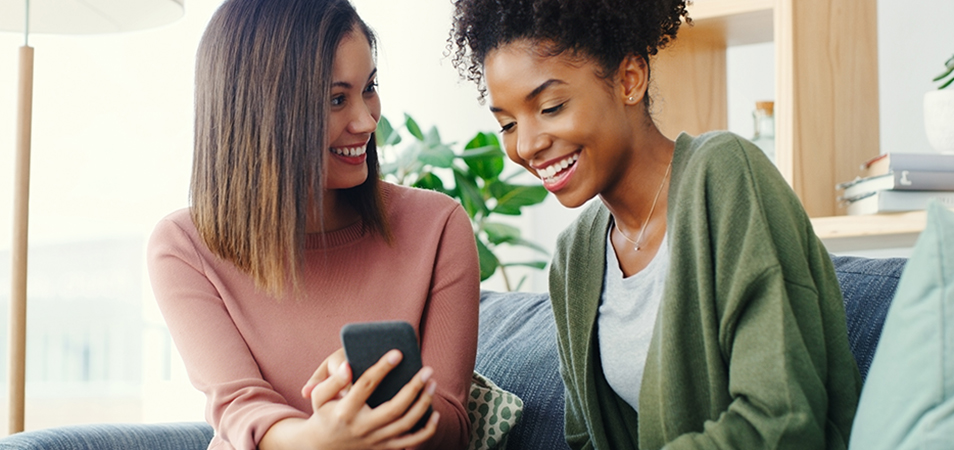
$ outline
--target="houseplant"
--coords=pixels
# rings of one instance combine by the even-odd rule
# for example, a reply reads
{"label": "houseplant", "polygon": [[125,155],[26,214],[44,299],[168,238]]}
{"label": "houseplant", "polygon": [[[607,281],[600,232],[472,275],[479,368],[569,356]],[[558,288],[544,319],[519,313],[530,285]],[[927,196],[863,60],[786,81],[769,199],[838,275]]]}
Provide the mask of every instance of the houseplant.
{"label": "houseplant", "polygon": [[951,87],[954,82],[954,55],[945,62],[945,70],[931,81],[940,83],[938,89],[927,92],[924,98],[924,105],[925,127],[928,140],[932,147],[939,152],[954,152],[954,87]]}
{"label": "houseplant", "polygon": [[[480,262],[481,282],[499,271],[507,291],[518,289],[526,277],[522,277],[514,287],[507,272],[507,267],[522,266],[543,269],[547,263],[546,259],[520,262],[503,262],[498,251],[505,246],[529,248],[545,256],[547,252],[538,245],[523,238],[518,228],[497,220],[502,215],[520,216],[523,207],[541,203],[548,193],[541,185],[525,185],[512,183],[513,175],[502,177],[504,169],[504,154],[494,133],[479,132],[457,153],[452,148],[456,143],[443,143],[436,127],[432,127],[426,134],[411,116],[405,114],[403,126],[395,128],[386,117],[381,116],[376,134],[381,162],[381,174],[384,179],[399,184],[440,191],[460,201],[473,226]],[[402,128],[413,138],[399,149],[398,145],[404,142]]]}

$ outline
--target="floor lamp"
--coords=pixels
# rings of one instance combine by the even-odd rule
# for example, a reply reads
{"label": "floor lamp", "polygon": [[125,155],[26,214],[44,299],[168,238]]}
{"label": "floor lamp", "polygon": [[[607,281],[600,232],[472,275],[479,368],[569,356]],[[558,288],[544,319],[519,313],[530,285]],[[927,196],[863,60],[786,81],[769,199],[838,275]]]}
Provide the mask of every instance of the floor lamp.
{"label": "floor lamp", "polygon": [[184,0],[0,0],[0,31],[23,32],[24,43],[19,52],[19,70],[14,187],[14,209],[9,336],[9,434],[24,431],[25,407],[27,279],[27,265],[30,163],[32,119],[34,50],[29,44],[30,33],[77,34],[97,34],[134,31],[166,24],[179,19],[184,13]]}

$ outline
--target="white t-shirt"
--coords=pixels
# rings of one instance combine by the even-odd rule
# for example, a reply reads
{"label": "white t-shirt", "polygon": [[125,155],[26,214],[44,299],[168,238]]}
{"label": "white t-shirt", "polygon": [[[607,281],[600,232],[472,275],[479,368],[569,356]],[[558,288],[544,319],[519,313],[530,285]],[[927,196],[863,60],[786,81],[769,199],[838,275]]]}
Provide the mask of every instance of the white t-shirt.
{"label": "white t-shirt", "polygon": [[611,388],[637,411],[641,383],[646,359],[663,291],[669,265],[670,255],[665,234],[659,249],[651,262],[641,271],[629,277],[624,277],[617,257],[608,234],[606,242],[604,280],[597,320],[598,342],[603,373]]}

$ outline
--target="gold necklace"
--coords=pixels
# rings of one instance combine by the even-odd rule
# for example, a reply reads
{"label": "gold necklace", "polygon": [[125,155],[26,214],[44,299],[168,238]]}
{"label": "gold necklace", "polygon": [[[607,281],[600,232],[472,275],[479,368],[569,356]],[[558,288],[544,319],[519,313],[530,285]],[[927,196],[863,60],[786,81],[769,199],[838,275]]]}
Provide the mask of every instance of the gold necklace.
{"label": "gold necklace", "polygon": [[672,165],[672,158],[663,179],[658,188],[653,201],[648,215],[641,228],[636,240],[634,241],[627,236],[618,226],[618,222],[614,223],[614,226],[619,234],[627,241],[634,244],[634,251],[639,251],[641,241],[649,221],[651,218],[658,200],[658,198],[664,185],[671,171]]}

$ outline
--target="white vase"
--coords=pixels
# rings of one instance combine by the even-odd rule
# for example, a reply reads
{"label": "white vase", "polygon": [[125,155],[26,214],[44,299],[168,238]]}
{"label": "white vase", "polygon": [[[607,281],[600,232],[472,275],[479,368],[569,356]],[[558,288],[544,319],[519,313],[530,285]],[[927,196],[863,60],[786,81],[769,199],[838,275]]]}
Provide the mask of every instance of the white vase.
{"label": "white vase", "polygon": [[928,91],[924,97],[924,120],[927,137],[930,144],[937,152],[954,152],[954,86],[946,89]]}

